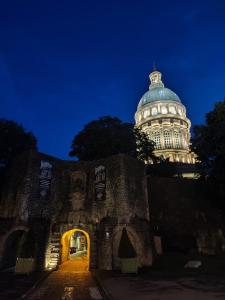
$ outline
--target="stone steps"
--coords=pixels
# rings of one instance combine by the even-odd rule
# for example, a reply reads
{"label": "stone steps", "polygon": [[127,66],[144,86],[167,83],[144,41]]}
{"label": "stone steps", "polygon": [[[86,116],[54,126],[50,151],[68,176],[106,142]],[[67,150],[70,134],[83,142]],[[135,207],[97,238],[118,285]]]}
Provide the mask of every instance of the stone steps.
{"label": "stone steps", "polygon": [[60,248],[61,234],[59,233],[54,233],[50,239],[50,242],[48,247],[47,254],[49,257],[49,262],[47,267],[49,268],[53,268],[57,267],[58,263],[59,263],[60,253]]}

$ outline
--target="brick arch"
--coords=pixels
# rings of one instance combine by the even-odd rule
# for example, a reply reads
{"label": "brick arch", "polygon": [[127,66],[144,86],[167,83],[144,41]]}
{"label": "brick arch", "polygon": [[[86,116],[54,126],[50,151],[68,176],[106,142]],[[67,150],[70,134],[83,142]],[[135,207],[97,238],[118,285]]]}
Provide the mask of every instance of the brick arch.
{"label": "brick arch", "polygon": [[60,258],[59,263],[62,262],[62,248],[61,241],[64,234],[68,231],[74,230],[84,232],[88,235],[89,239],[89,269],[95,269],[97,266],[97,254],[96,249],[97,245],[96,242],[96,231],[93,227],[93,226],[82,224],[82,226],[69,226],[61,232],[60,241],[59,240],[60,246]]}
{"label": "brick arch", "polygon": [[127,225],[126,226],[122,225],[119,225],[114,229],[112,237],[112,259],[113,269],[118,269],[119,267],[119,262],[120,260],[118,256],[118,250],[121,237],[123,228],[125,227],[127,231],[128,235],[129,238],[137,254],[138,262],[139,266],[142,266],[142,258],[144,251],[144,247],[142,239],[141,239],[136,230],[136,229],[131,226]]}
{"label": "brick arch", "polygon": [[0,253],[1,267],[7,267],[8,263],[10,267],[12,263],[15,263],[17,251],[19,246],[19,244],[24,233],[29,231],[29,228],[25,226],[17,226],[12,228],[2,237],[1,244]]}
{"label": "brick arch", "polygon": [[22,226],[16,226],[12,228],[2,237],[0,245],[0,257],[2,256],[4,249],[5,243],[8,238],[13,232],[17,231],[21,231],[28,232],[30,229],[26,226],[20,225]]}

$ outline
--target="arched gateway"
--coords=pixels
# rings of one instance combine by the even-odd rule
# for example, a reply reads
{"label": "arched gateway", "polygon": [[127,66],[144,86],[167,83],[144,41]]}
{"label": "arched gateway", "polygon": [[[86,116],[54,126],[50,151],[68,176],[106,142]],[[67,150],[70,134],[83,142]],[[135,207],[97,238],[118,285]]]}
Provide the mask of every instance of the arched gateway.
{"label": "arched gateway", "polygon": [[1,263],[0,268],[10,268],[15,267],[17,257],[20,256],[24,249],[26,239],[28,230],[28,228],[24,226],[19,226],[10,230],[3,238],[1,242],[0,252],[1,256]]}
{"label": "arched gateway", "polygon": [[69,230],[64,233],[61,239],[61,263],[60,268],[65,270],[72,271],[87,271],[89,270],[90,258],[90,239],[89,234],[85,231],[80,229],[74,228],[76,229]]}

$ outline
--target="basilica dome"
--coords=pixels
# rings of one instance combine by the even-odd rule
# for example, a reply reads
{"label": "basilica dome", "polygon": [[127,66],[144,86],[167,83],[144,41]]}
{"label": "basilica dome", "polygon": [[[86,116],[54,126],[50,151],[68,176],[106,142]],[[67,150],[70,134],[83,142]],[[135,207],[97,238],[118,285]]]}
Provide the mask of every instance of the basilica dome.
{"label": "basilica dome", "polygon": [[186,114],[186,109],[177,94],[170,89],[165,87],[161,79],[162,75],[159,71],[154,70],[149,76],[150,80],[149,90],[144,94],[139,102],[135,116],[136,126],[140,128],[147,133],[150,139],[154,141],[155,145],[155,149],[154,151],[155,155],[173,162],[190,163],[195,163],[195,156],[190,150],[190,131],[191,123]]}
{"label": "basilica dome", "polygon": [[138,105],[138,109],[139,108],[151,102],[158,101],[172,101],[181,102],[177,94],[175,93],[171,90],[167,88],[163,87],[155,87],[153,88],[152,88],[143,95]]}

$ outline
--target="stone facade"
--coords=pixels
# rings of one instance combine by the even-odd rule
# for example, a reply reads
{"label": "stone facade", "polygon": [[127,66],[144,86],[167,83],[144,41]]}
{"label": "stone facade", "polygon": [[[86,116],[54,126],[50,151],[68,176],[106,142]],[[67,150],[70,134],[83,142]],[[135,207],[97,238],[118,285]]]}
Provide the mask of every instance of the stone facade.
{"label": "stone facade", "polygon": [[[90,268],[111,269],[119,268],[118,248],[122,230],[125,226],[138,256],[139,266],[152,265],[152,245],[150,235],[149,210],[148,206],[147,189],[145,178],[145,166],[141,162],[123,155],[113,156],[107,159],[91,162],[84,162],[64,161],[36,152],[29,152],[19,157],[9,172],[7,180],[1,195],[0,210],[0,220],[3,224],[0,237],[1,245],[0,251],[2,268],[11,259],[9,255],[17,257],[20,247],[25,248],[26,255],[34,257],[38,268],[53,268],[62,262],[62,236],[67,232],[75,229],[85,232],[90,240]],[[21,244],[21,236],[29,237],[26,247]],[[14,243],[15,251],[9,254],[8,250]]]}
{"label": "stone facade", "polygon": [[14,265],[17,257],[34,257],[37,269],[50,268],[56,267],[66,260],[68,256],[69,240],[74,232],[84,233],[87,241],[88,255],[88,268],[110,270],[120,268],[120,260],[118,256],[118,250],[123,228],[125,227],[131,242],[136,251],[140,267],[151,265],[155,255],[170,251],[196,252],[202,254],[218,254],[225,251],[225,230],[221,214],[218,210],[214,209],[210,203],[206,185],[195,180],[174,178],[150,177],[145,175],[145,165],[139,161],[124,155],[117,155],[99,161],[87,162],[64,161],[36,152],[31,151],[20,156],[8,172],[0,198],[0,268]]}

